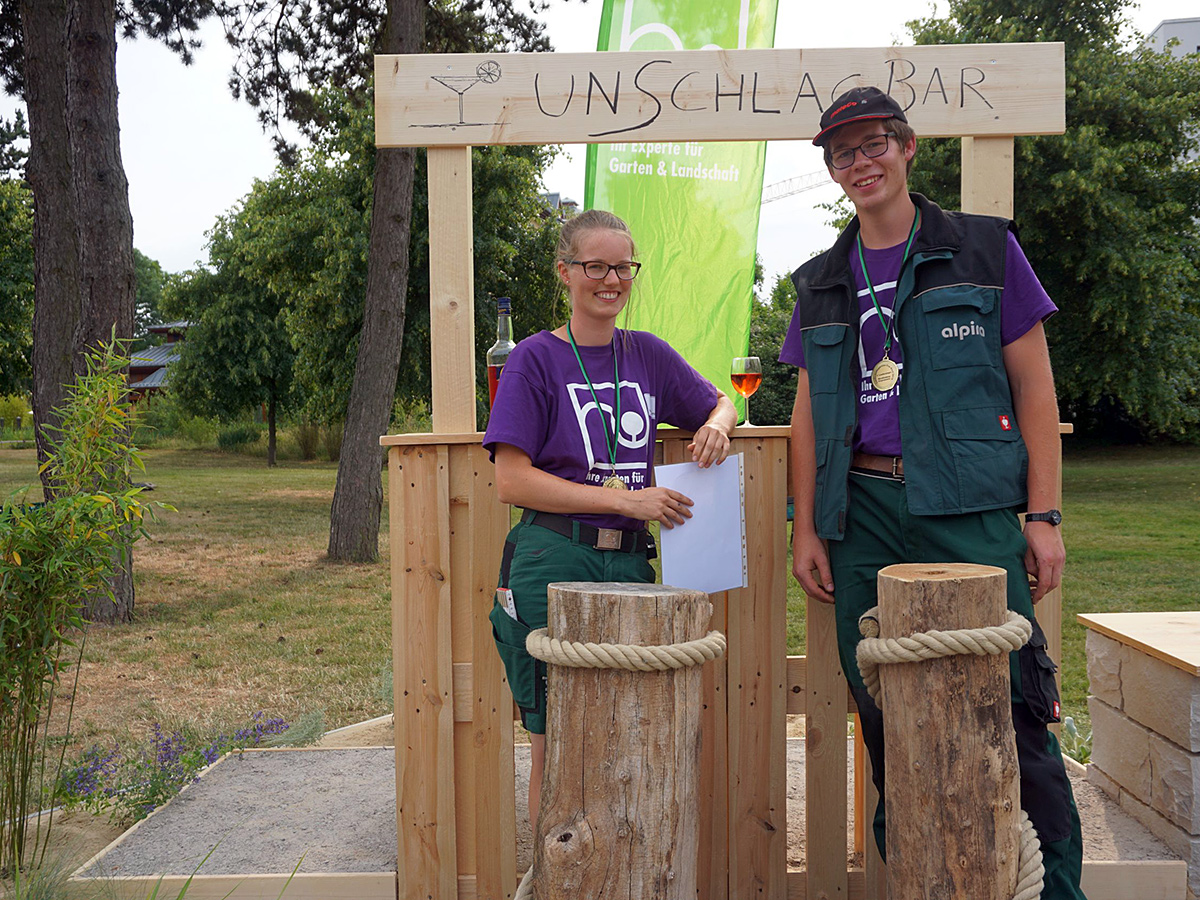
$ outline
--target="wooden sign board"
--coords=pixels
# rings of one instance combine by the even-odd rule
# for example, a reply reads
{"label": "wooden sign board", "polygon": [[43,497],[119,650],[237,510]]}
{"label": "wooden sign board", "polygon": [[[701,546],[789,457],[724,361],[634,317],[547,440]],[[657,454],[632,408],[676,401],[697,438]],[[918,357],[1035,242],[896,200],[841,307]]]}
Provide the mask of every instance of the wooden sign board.
{"label": "wooden sign board", "polygon": [[382,147],[520,144],[770,140],[810,139],[819,129],[819,117],[837,96],[854,86],[875,85],[897,99],[921,137],[1014,135],[1062,133],[1065,126],[1065,68],[1063,43],[940,45],[859,49],[766,49],[567,54],[500,54],[386,55],[376,56],[376,142]]}

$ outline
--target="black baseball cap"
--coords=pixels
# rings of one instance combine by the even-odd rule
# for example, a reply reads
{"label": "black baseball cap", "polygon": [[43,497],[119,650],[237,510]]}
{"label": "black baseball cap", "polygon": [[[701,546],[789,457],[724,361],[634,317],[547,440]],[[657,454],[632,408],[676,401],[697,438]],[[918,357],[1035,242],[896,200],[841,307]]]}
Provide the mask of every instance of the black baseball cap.
{"label": "black baseball cap", "polygon": [[842,94],[834,102],[822,115],[820,121],[820,132],[812,139],[815,146],[824,147],[832,132],[843,125],[862,120],[895,118],[907,123],[906,115],[898,103],[889,95],[872,86],[854,88]]}

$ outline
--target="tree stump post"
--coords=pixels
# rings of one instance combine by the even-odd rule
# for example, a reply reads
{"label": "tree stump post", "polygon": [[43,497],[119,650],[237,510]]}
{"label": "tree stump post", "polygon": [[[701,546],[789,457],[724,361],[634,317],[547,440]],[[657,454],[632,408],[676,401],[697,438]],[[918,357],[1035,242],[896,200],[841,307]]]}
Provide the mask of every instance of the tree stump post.
{"label": "tree stump post", "polygon": [[[576,900],[595,897],[616,900],[693,900],[696,896],[701,690],[701,668],[697,666],[654,673],[549,666],[546,762],[533,862],[538,900]],[[704,638],[713,609],[706,593],[651,584],[560,583],[548,588],[548,636],[562,640],[647,646],[679,643]]]}
{"label": "tree stump post", "polygon": [[[948,900],[1011,900],[1017,881],[1020,833],[1018,768],[1012,720],[1008,654],[993,656],[953,656],[921,662],[883,665],[880,670],[885,726],[888,897],[892,900]],[[878,592],[881,637],[895,638],[933,630],[943,631],[1001,625],[1006,617],[1006,572],[1000,568],[963,564],[910,564],[889,566],[878,573]]]}

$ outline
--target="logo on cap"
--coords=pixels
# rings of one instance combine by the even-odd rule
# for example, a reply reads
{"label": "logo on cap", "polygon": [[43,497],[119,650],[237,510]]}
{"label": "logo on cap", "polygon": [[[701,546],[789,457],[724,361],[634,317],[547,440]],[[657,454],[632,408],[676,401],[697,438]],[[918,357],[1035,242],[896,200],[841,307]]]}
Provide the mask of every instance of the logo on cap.
{"label": "logo on cap", "polygon": [[854,107],[858,105],[858,101],[851,101],[834,110],[829,115],[829,119],[832,119],[836,117],[847,109]]}

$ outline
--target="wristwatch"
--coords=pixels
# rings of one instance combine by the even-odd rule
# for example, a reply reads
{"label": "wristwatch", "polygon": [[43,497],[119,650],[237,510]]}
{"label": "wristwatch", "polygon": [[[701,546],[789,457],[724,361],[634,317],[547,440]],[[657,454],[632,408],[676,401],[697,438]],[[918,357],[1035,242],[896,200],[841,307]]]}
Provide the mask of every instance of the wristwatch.
{"label": "wristwatch", "polygon": [[1051,509],[1047,511],[1039,513],[1027,513],[1025,517],[1026,522],[1047,522],[1053,526],[1059,526],[1062,521],[1062,515],[1060,511],[1056,509]]}

